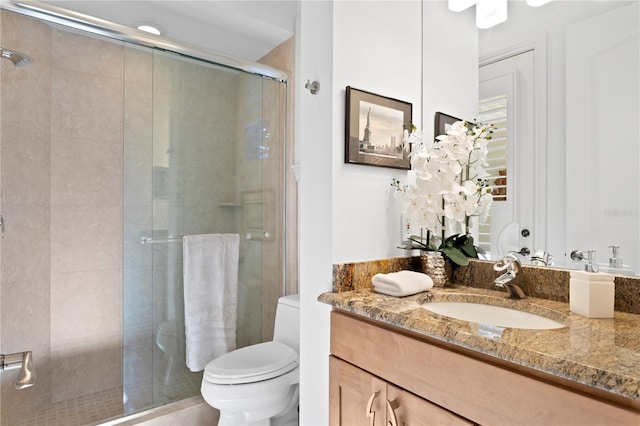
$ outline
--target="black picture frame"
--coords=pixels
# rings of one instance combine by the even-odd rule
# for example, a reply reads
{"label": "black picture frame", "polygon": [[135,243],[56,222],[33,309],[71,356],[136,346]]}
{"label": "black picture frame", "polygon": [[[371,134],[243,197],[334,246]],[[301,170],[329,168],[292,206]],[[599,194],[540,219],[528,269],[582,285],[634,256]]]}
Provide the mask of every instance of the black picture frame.
{"label": "black picture frame", "polygon": [[462,121],[461,119],[441,112],[436,112],[434,122],[434,139],[441,135],[445,135],[449,127],[454,123],[458,121]]}
{"label": "black picture frame", "polygon": [[345,137],[345,163],[409,170],[411,166],[410,159],[410,147],[406,147],[402,132],[412,124],[412,104],[404,101],[353,88],[349,86],[346,89]]}

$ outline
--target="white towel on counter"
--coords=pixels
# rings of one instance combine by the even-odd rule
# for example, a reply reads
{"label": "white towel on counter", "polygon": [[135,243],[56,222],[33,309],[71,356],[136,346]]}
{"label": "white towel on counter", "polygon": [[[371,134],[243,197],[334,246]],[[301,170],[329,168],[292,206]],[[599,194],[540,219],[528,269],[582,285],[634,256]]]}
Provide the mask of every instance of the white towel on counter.
{"label": "white towel on counter", "polygon": [[194,372],[203,370],[208,362],[236,348],[237,298],[239,251],[239,234],[207,234],[183,236],[183,263],[186,351],[186,363],[188,368]]}
{"label": "white towel on counter", "polygon": [[372,282],[374,287],[374,291],[385,294],[397,297],[401,297],[411,295],[431,289],[433,286],[433,280],[426,274],[418,272],[406,270],[385,274],[378,273],[372,277]]}

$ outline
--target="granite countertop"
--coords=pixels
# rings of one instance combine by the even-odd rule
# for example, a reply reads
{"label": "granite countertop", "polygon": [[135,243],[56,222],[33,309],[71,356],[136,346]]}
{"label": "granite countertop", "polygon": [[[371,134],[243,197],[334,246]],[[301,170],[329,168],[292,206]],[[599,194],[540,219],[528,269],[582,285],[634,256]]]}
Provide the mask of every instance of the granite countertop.
{"label": "granite countertop", "polygon": [[[631,401],[631,406],[640,408],[640,315],[616,311],[612,319],[591,319],[570,312],[568,303],[536,298],[513,300],[505,298],[505,293],[491,290],[460,286],[445,288],[437,288],[411,296],[399,298],[379,294],[367,289],[321,294],[318,300],[338,308],[471,350],[611,393]],[[563,328],[540,330],[508,328],[500,329],[488,329],[478,324],[443,316],[424,309],[420,305],[434,301],[463,301],[478,302],[514,308],[543,315],[564,324]]]}

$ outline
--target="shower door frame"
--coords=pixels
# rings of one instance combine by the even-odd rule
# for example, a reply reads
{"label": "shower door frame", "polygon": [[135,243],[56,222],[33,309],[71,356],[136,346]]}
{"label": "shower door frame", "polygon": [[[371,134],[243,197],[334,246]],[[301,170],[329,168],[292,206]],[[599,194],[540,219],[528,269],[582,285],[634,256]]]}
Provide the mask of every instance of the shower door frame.
{"label": "shower door frame", "polygon": [[1,0],[0,8],[31,17],[109,38],[167,51],[195,59],[202,60],[263,77],[286,83],[288,79],[287,73],[272,67],[259,63],[237,58],[184,42],[180,42],[148,33],[119,24],[93,17],[56,6],[40,2],[28,1]]}

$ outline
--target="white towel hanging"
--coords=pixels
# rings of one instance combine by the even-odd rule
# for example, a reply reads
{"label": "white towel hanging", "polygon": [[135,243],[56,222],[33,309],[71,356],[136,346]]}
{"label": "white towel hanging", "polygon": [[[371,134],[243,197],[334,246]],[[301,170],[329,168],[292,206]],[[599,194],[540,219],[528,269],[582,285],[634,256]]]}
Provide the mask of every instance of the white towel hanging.
{"label": "white towel hanging", "polygon": [[183,240],[183,256],[186,356],[187,367],[194,372],[203,370],[208,362],[215,358],[235,349],[236,343],[237,294],[239,251],[239,234],[206,234],[204,235],[186,235]]}

